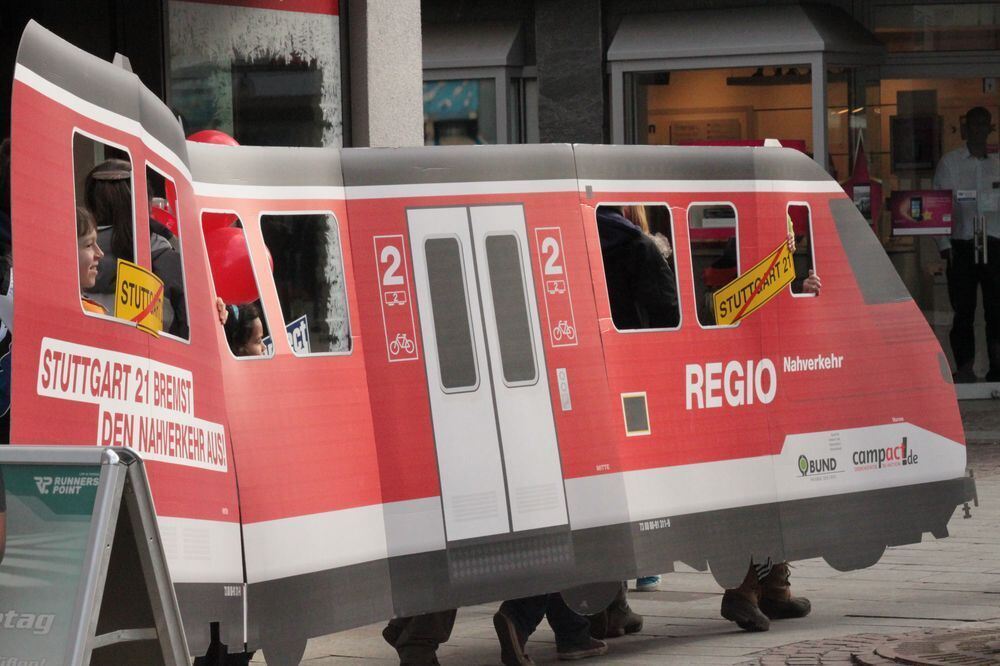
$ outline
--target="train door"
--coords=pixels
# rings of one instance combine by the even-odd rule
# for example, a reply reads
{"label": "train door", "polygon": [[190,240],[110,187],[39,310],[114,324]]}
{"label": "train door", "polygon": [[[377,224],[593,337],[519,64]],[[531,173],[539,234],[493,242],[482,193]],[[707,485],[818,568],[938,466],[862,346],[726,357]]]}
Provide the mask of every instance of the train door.
{"label": "train door", "polygon": [[523,210],[520,205],[410,209],[407,214],[439,472],[447,540],[451,541],[567,525],[568,521],[564,488],[539,324]]}

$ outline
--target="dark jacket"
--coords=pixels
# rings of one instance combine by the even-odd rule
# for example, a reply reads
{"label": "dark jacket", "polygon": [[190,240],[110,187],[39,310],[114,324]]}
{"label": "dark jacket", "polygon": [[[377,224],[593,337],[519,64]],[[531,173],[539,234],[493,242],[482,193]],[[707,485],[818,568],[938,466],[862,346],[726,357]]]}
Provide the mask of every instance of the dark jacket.
{"label": "dark jacket", "polygon": [[674,274],[655,241],[619,213],[609,208],[600,208],[597,213],[598,228],[611,308],[612,318],[617,329],[668,328],[677,326],[679,322],[679,308]]}
{"label": "dark jacket", "polygon": [[[170,306],[164,308],[164,324],[168,333],[183,338],[188,338],[188,326],[185,302],[183,275],[180,254],[175,250],[166,237],[155,230],[150,235],[150,243],[152,272],[164,282],[165,305]],[[94,288],[87,291],[110,312],[114,311],[113,295],[116,287],[117,271],[117,258],[111,250],[111,227],[98,227],[97,241],[104,254],[99,263],[97,279]]]}

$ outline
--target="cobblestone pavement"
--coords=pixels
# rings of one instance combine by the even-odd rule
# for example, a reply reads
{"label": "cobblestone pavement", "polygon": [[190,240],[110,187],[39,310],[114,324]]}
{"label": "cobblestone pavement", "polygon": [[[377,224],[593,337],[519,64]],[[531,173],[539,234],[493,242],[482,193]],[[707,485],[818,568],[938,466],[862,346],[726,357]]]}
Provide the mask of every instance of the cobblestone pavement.
{"label": "cobblestone pavement", "polygon": [[[928,534],[922,543],[890,548],[875,567],[842,574],[819,559],[796,562],[792,573],[793,590],[813,600],[813,611],[807,618],[774,622],[769,632],[748,634],[718,616],[722,592],[710,575],[678,565],[678,571],[665,575],[659,592],[630,593],[631,605],[646,617],[643,632],[611,641],[607,656],[586,661],[593,664],[791,665],[851,663],[851,655],[868,656],[871,664],[887,664],[871,652],[894,637],[929,631],[992,626],[989,622],[1000,622],[1000,402],[981,401],[985,404],[962,408],[970,443],[967,457],[976,477],[980,503],[968,521],[957,510],[949,525],[951,537],[938,541]],[[311,640],[303,663],[309,666],[391,666],[399,663],[394,653],[380,638],[381,623]],[[443,666],[499,664],[499,651],[491,621],[496,603],[460,609],[452,639],[438,650]],[[528,643],[528,651],[538,664],[557,663],[553,635],[544,622]],[[264,663],[260,654],[253,663]]]}

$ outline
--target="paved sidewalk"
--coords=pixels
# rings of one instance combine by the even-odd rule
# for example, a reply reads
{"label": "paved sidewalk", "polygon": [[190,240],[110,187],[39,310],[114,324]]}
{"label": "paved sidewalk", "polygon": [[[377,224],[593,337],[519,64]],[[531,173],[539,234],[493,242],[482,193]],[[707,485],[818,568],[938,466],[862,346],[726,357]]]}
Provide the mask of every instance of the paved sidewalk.
{"label": "paved sidewalk", "polygon": [[[876,567],[848,573],[837,572],[819,558],[795,563],[792,575],[793,590],[812,599],[814,612],[807,618],[774,622],[769,633],[746,633],[718,615],[722,591],[709,573],[696,572],[678,564],[678,571],[665,576],[659,592],[629,594],[632,606],[646,617],[643,633],[610,641],[609,655],[586,661],[590,664],[756,664],[848,664],[851,652],[868,653],[889,636],[955,627],[972,628],[1000,617],[1000,401],[962,407],[970,440],[969,465],[974,469],[981,504],[966,521],[957,510],[949,525],[951,538],[938,541],[926,534],[924,543],[888,549]],[[399,664],[394,652],[380,639],[381,623],[311,640],[303,664],[310,666],[388,666]],[[460,609],[452,639],[438,650],[443,666],[499,664],[499,651],[491,620],[498,603]],[[528,642],[528,651],[538,664],[557,663],[553,636],[545,622]],[[260,655],[252,663],[264,663]]]}

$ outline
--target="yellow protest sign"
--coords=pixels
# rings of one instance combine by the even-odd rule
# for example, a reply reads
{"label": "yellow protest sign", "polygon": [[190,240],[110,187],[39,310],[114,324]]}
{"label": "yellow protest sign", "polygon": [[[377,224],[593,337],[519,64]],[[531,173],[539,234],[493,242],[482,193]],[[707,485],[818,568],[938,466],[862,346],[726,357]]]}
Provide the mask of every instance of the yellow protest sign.
{"label": "yellow protest sign", "polygon": [[716,324],[721,325],[733,325],[766,303],[796,278],[793,257],[789,250],[787,242],[783,241],[777,248],[749,270],[715,292],[713,296]]}
{"label": "yellow protest sign", "polygon": [[115,298],[115,317],[136,323],[138,328],[156,336],[163,327],[163,301],[164,289],[163,282],[152,272],[134,263],[118,259]]}

